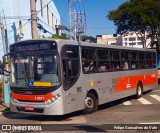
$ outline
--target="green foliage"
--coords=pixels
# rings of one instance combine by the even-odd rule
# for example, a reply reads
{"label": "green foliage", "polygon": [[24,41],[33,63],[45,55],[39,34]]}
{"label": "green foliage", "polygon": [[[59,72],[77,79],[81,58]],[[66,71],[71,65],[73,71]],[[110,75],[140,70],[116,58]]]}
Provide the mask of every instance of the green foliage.
{"label": "green foliage", "polygon": [[115,10],[110,11],[107,17],[108,17],[108,19],[114,22],[115,26],[117,26],[117,33],[123,34],[124,33],[131,32],[135,31],[134,32],[144,33],[146,30],[150,35],[150,37],[157,36],[155,37],[159,37],[160,35],[160,0],[131,0],[133,1],[128,2],[130,1],[124,3],[121,5]]}
{"label": "green foliage", "polygon": [[96,43],[97,42],[96,38],[95,38],[91,36],[89,36],[83,35],[81,38],[82,41],[87,42]]}
{"label": "green foliage", "polygon": [[64,33],[63,33],[60,35],[54,34],[50,37],[48,38],[59,39],[68,39],[67,35]]}

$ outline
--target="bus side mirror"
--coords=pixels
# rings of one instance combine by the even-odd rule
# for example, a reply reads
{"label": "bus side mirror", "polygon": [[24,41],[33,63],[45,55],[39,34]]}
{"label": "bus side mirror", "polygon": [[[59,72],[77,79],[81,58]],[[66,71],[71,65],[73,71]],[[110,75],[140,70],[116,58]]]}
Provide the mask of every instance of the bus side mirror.
{"label": "bus side mirror", "polygon": [[3,63],[1,64],[0,65],[0,75],[3,75],[8,76],[11,72],[7,70],[6,71]]}
{"label": "bus side mirror", "polygon": [[4,75],[4,66],[2,62],[0,65],[0,75]]}

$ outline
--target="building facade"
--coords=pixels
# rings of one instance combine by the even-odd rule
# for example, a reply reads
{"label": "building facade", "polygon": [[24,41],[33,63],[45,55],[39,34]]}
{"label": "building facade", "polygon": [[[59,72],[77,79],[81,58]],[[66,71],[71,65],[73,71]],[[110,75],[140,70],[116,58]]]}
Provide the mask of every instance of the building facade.
{"label": "building facade", "polygon": [[[6,31],[5,38],[9,38],[7,39],[8,43],[8,47],[11,44],[20,40],[30,39],[32,38],[31,25],[31,17],[30,4],[30,0],[1,0],[0,5],[0,11],[2,18],[2,22]],[[53,1],[47,0],[36,0],[37,21],[38,26],[37,30],[35,29],[37,31],[38,35],[39,38],[51,36],[51,34],[55,34],[56,32],[55,25],[59,25],[61,24],[60,15]],[[1,44],[0,46],[0,54],[1,58],[4,53],[3,52],[3,48]],[[0,37],[1,39],[1,31],[0,33]],[[0,44],[2,43],[0,39]]]}
{"label": "building facade", "polygon": [[[122,46],[131,47],[141,48],[145,47],[150,48],[151,39],[149,38],[147,38],[147,33],[145,37],[141,37],[141,35],[140,34],[136,34],[131,32],[130,33],[122,35]],[[144,43],[141,42],[144,41]]]}
{"label": "building facade", "polygon": [[124,46],[129,47],[143,48],[143,45],[142,40],[144,40],[146,44],[145,44],[146,46],[144,47],[150,48],[151,39],[149,38],[147,38],[147,36],[143,38],[141,36],[131,32],[127,34],[114,36],[115,35],[99,35],[95,38],[97,38],[97,43],[101,44],[116,45]]}
{"label": "building facade", "polygon": [[122,37],[120,35],[116,36],[112,35],[98,35],[96,36],[97,40],[97,43],[102,44],[115,45],[121,45],[122,43]]}

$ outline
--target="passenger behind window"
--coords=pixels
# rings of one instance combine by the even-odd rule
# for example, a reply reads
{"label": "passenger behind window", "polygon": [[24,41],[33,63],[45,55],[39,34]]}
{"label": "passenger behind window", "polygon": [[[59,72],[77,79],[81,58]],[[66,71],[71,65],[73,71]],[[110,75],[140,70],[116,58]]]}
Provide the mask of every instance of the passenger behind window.
{"label": "passenger behind window", "polygon": [[124,70],[125,70],[129,69],[127,60],[125,63],[124,61]]}
{"label": "passenger behind window", "polygon": [[136,69],[136,64],[134,63],[132,63],[131,67],[132,69]]}
{"label": "passenger behind window", "polygon": [[99,70],[99,72],[103,72],[106,71],[106,66],[104,65],[100,65]]}
{"label": "passenger behind window", "polygon": [[94,62],[92,60],[89,65],[89,72],[96,72],[96,66]]}
{"label": "passenger behind window", "polygon": [[115,69],[117,70],[120,70],[119,64],[118,66],[117,64]]}
{"label": "passenger behind window", "polygon": [[87,61],[83,61],[82,63],[83,67],[83,72],[86,73],[89,71],[89,66]]}

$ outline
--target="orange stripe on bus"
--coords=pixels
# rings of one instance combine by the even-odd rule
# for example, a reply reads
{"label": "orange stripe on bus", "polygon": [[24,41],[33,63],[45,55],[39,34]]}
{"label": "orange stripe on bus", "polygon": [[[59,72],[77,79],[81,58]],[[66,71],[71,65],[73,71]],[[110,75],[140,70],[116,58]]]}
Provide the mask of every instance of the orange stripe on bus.
{"label": "orange stripe on bus", "polygon": [[131,76],[129,76],[118,78],[118,80],[116,84],[116,92],[119,92],[132,89],[135,89],[137,86],[138,81],[141,81],[144,87],[145,86],[153,84],[157,84],[158,82],[158,75],[157,73],[153,73],[151,74],[146,74]]}
{"label": "orange stripe on bus", "polygon": [[14,99],[28,101],[45,101],[52,98],[54,96],[52,94],[42,95],[28,95],[16,94],[12,92],[11,93],[11,97],[15,98]]}

